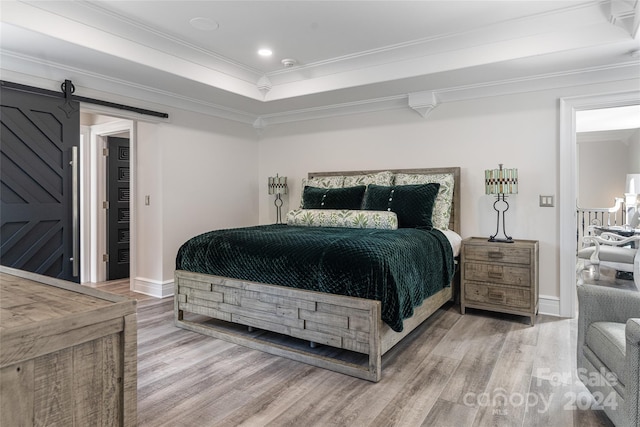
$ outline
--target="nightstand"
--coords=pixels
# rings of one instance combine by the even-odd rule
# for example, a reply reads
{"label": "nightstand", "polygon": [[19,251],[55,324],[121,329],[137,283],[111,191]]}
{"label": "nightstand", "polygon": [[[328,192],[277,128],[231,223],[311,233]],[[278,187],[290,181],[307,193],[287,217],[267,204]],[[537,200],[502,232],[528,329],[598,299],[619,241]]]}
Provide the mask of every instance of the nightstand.
{"label": "nightstand", "polygon": [[472,237],[464,240],[462,244],[461,257],[461,313],[464,314],[467,307],[475,308],[526,316],[530,317],[530,323],[533,327],[538,309],[539,285],[539,242],[532,240],[517,240],[513,243],[488,242],[487,238]]}

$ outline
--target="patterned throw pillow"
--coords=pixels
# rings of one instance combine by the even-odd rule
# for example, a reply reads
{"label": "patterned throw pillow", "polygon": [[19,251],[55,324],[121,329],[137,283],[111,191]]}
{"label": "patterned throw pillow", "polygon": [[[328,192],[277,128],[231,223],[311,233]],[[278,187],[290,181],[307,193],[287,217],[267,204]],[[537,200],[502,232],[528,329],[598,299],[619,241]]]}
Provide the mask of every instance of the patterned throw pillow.
{"label": "patterned throw pillow", "polygon": [[393,184],[393,173],[389,171],[384,171],[376,173],[359,175],[345,176],[343,186],[348,187],[360,185],[366,185],[373,184],[378,185],[389,186]]}
{"label": "patterned throw pillow", "polygon": [[431,229],[433,226],[431,218],[435,200],[439,189],[440,183],[430,183],[428,184],[393,186],[379,186],[372,184],[368,186],[365,196],[364,209],[371,210],[379,210],[395,212],[398,217],[398,226],[402,228],[412,228],[410,227]]}
{"label": "patterned throw pillow", "polygon": [[303,194],[303,209],[359,209],[362,205],[363,197],[367,186],[361,185],[361,186],[342,188],[330,188],[304,187]]}
{"label": "patterned throw pillow", "polygon": [[430,183],[440,183],[440,188],[435,203],[432,215],[433,227],[443,230],[447,230],[449,226],[454,187],[454,175],[449,173],[441,174],[431,174],[427,175],[417,174],[408,174],[398,173],[395,177],[395,185],[423,184]]}
{"label": "patterned throw pillow", "polygon": [[332,227],[355,228],[378,229],[386,229],[393,230],[398,228],[397,214],[393,212],[381,211],[350,210],[312,209],[297,209],[288,212],[287,217],[287,225],[318,227]]}

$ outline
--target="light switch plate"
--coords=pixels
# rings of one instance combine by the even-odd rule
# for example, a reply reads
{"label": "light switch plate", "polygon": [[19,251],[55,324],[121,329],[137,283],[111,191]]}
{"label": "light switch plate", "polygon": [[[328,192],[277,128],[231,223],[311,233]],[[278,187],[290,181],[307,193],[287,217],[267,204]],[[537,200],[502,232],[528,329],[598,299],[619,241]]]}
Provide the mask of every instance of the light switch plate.
{"label": "light switch plate", "polygon": [[540,195],[539,198],[539,206],[542,207],[554,207],[554,196],[552,195]]}

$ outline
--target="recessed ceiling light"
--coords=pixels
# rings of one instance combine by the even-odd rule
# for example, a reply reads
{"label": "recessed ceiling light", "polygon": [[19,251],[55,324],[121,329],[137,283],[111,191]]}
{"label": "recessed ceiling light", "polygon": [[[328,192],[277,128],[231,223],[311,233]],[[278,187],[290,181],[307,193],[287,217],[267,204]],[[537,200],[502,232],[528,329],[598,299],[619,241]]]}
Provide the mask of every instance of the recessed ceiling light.
{"label": "recessed ceiling light", "polygon": [[273,53],[270,49],[264,48],[261,49],[257,51],[260,56],[267,57],[271,56]]}
{"label": "recessed ceiling light", "polygon": [[193,27],[199,30],[206,31],[213,31],[219,29],[219,23],[214,20],[209,18],[203,17],[195,17],[197,18],[192,18],[189,22]]}

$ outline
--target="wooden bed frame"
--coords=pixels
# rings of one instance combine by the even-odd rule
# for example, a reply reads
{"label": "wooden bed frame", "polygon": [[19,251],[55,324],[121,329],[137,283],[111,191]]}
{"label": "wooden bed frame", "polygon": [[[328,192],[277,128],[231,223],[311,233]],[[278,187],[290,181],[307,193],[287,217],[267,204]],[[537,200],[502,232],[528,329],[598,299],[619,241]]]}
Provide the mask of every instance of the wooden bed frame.
{"label": "wooden bed frame", "polygon": [[[453,297],[454,283],[426,299],[421,306],[416,308],[412,317],[404,320],[403,332],[395,332],[381,320],[381,305],[379,301],[303,290],[282,286],[243,281],[236,279],[177,270],[175,274],[175,286],[174,305],[176,326],[269,353],[375,382],[381,379],[381,359],[383,355]],[[460,233],[459,207],[460,203],[460,167],[442,168],[388,170],[394,173],[431,174],[453,173],[455,183],[451,216],[449,228]],[[369,174],[382,171],[351,171],[343,172],[309,173],[309,178],[324,176]]]}

